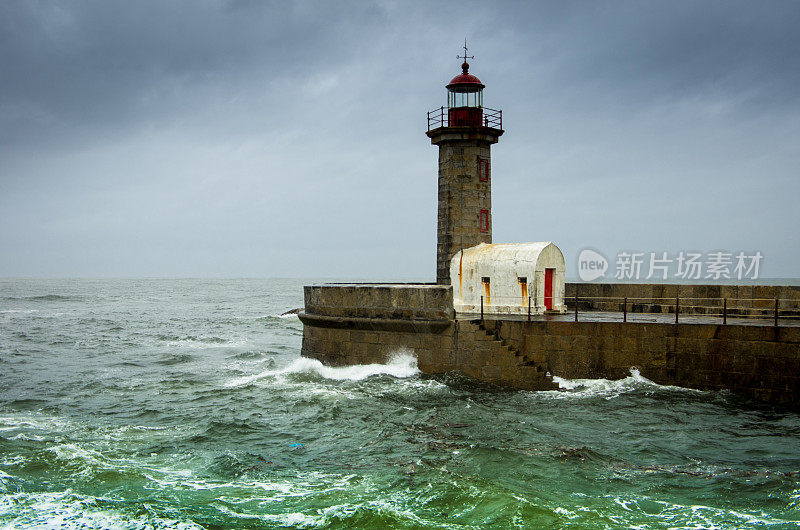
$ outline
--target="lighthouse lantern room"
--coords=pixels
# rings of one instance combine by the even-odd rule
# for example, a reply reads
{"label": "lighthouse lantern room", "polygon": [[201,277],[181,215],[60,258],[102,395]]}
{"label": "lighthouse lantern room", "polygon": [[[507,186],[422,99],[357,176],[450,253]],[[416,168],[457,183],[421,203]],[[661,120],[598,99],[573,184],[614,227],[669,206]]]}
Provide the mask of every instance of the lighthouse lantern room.
{"label": "lighthouse lantern room", "polygon": [[476,76],[469,74],[469,64],[465,61],[462,65],[462,74],[454,77],[446,87],[448,91],[448,122],[450,126],[479,126],[483,124],[483,90],[484,86]]}

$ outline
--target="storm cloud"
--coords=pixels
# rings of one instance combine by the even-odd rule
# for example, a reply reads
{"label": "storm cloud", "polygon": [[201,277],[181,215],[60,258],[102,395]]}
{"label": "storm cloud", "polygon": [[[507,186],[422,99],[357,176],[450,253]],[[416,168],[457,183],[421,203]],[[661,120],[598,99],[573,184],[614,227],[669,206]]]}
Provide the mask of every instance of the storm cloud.
{"label": "storm cloud", "polygon": [[425,112],[445,103],[444,84],[460,70],[457,55],[467,37],[472,71],[486,84],[485,105],[503,110],[505,134],[493,149],[493,234],[496,242],[553,240],[565,251],[569,270],[580,248],[653,251],[761,251],[764,277],[797,277],[800,267],[797,169],[800,165],[800,57],[800,4],[792,2],[601,2],[160,2],[9,2],[0,3],[0,276],[297,276],[431,279],[435,274],[436,151],[425,135]]}

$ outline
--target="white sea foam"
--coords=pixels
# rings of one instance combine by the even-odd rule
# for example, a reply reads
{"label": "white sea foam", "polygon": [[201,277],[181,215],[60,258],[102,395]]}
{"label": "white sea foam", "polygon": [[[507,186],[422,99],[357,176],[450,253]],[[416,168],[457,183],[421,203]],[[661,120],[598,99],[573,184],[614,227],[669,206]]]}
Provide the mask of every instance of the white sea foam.
{"label": "white sea foam", "polygon": [[36,430],[48,432],[57,431],[74,428],[72,424],[66,420],[59,418],[42,415],[38,413],[20,413],[4,416],[0,416],[0,432],[20,430]]}
{"label": "white sea foam", "polygon": [[[7,467],[18,466],[24,464],[27,460],[23,456],[19,455],[13,455],[8,454],[0,456],[0,466]],[[2,474],[2,469],[0,469],[0,474]]]}
{"label": "white sea foam", "polygon": [[147,529],[166,528],[184,530],[203,528],[195,523],[156,517],[134,517],[112,510],[98,508],[95,497],[79,495],[68,490],[61,492],[32,493],[22,492],[0,496],[0,520],[9,523],[0,527],[4,529],[21,528],[38,528],[42,529],[57,528],[71,529],[76,528],[128,528]]}
{"label": "white sea foam", "polygon": [[173,348],[196,349],[221,348],[230,348],[243,346],[247,343],[247,339],[231,340],[227,340],[214,337],[210,337],[192,338],[188,337],[186,338],[167,341],[166,345]]}
{"label": "white sea foam", "polygon": [[557,398],[584,397],[603,397],[607,399],[612,399],[626,393],[642,389],[651,390],[659,389],[701,393],[702,391],[674,386],[660,385],[642,376],[637,367],[630,367],[630,376],[619,380],[597,379],[567,379],[559,377],[552,377],[559,386],[560,390],[566,390],[567,392],[554,391],[550,393]]}
{"label": "white sea foam", "polygon": [[66,462],[73,462],[79,464],[82,469],[76,474],[87,476],[93,474],[95,470],[104,469],[116,469],[120,467],[112,463],[101,453],[95,450],[88,450],[81,447],[76,444],[68,443],[50,447],[47,449],[54,453],[57,459]]}
{"label": "white sea foam", "polygon": [[[682,528],[722,528],[752,526],[762,527],[772,525],[787,525],[796,526],[794,521],[769,517],[764,513],[747,513],[736,510],[704,505],[687,505],[649,498],[645,496],[625,499],[618,497],[606,496],[627,512],[632,512],[651,520],[655,520],[661,523],[680,523]],[[647,505],[647,511],[642,508],[643,502]]]}
{"label": "white sea foam", "polygon": [[[10,475],[4,472],[0,468],[0,487],[4,488],[5,489],[9,480],[13,478],[12,475]],[[0,462],[1,465],[3,463],[1,462]]]}
{"label": "white sea foam", "polygon": [[292,498],[306,497],[312,495],[323,495],[338,491],[346,491],[351,487],[352,475],[328,474],[318,472],[300,473],[292,480],[272,480],[268,481],[239,479],[233,482],[207,480],[196,476],[187,470],[183,473],[174,470],[158,469],[158,476],[152,472],[145,475],[159,488],[163,489],[205,491],[214,491],[216,498],[228,504],[243,504],[255,501],[262,503],[280,503]]}
{"label": "white sea foam", "polygon": [[324,519],[320,516],[312,516],[296,512],[280,514],[245,514],[237,512],[221,504],[215,504],[215,508],[221,512],[229,516],[242,519],[253,519],[271,524],[276,526],[289,527],[304,527],[319,526]]}
{"label": "white sea foam", "polygon": [[371,509],[385,517],[388,516],[395,518],[399,523],[405,526],[411,523],[418,527],[431,526],[431,521],[426,521],[405,506],[408,504],[408,497],[402,494],[394,494],[385,499],[379,499],[371,500],[356,504],[343,504],[330,506],[319,511],[324,517],[322,524],[328,524],[333,521],[337,521],[345,520],[359,511],[365,509]]}
{"label": "white sea foam", "polygon": [[281,377],[291,374],[309,373],[318,375],[326,379],[340,381],[359,381],[377,375],[389,375],[396,378],[407,378],[412,377],[420,373],[415,356],[407,350],[401,350],[391,355],[388,363],[382,364],[357,365],[338,367],[325,366],[319,360],[301,357],[294,360],[286,367],[276,370],[268,370],[254,375],[242,377],[229,382],[224,386],[231,387],[245,386],[263,379]]}

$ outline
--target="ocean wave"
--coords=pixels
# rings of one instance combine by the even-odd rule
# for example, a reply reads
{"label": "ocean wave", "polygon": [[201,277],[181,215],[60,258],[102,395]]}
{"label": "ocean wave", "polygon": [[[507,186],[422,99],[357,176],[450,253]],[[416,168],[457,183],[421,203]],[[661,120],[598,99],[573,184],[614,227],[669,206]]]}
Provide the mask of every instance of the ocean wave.
{"label": "ocean wave", "polygon": [[334,367],[323,365],[319,360],[302,357],[296,359],[287,366],[277,370],[267,370],[258,374],[242,377],[229,382],[224,386],[229,387],[246,386],[263,379],[279,377],[294,374],[309,374],[316,375],[325,379],[337,381],[360,381],[376,375],[387,375],[402,379],[412,377],[419,374],[416,357],[407,351],[401,350],[391,355],[389,361],[385,364],[374,364]]}
{"label": "ocean wave", "polygon": [[209,337],[181,336],[175,335],[158,335],[156,339],[163,341],[173,343],[191,342],[192,343],[196,342],[210,344],[222,344],[227,342],[225,339],[213,336]]}
{"label": "ocean wave", "polygon": [[279,514],[246,514],[237,512],[226,506],[222,505],[216,505],[215,508],[226,515],[240,519],[247,519],[282,527],[306,528],[319,526],[323,518],[320,516],[314,516],[308,515],[298,512]]}
{"label": "ocean wave", "polygon": [[[229,512],[222,508],[255,502],[260,505],[271,503],[282,503],[288,499],[346,491],[355,479],[354,475],[330,474],[317,471],[296,473],[291,479],[265,480],[245,475],[235,480],[216,479],[196,475],[191,469],[175,467],[176,461],[171,455],[168,462],[151,454],[147,461],[140,459],[110,458],[95,450],[68,443],[48,447],[47,451],[55,457],[55,462],[48,464],[57,474],[68,472],[73,481],[89,483],[99,480],[140,484],[145,490],[169,489],[175,492],[212,492],[220,501],[207,505],[211,510],[228,516],[272,522],[283,526],[302,523],[306,517],[300,511],[293,514],[274,514],[233,511]],[[0,496],[0,528],[36,527],[35,528],[200,528],[187,517],[172,518],[174,511],[163,512],[148,510],[149,514],[142,515],[140,509],[132,513],[127,508],[132,504],[113,498],[85,495],[71,490],[44,492],[13,491],[6,484],[14,484],[16,477],[0,471],[0,488],[7,488]],[[320,519],[314,516],[306,522]]]}
{"label": "ocean wave", "polygon": [[41,432],[62,432],[73,428],[73,424],[62,418],[44,415],[37,413],[20,413],[15,414],[0,416],[0,432],[34,431]]}
{"label": "ocean wave", "polygon": [[240,352],[232,354],[227,357],[228,359],[241,360],[263,360],[267,355],[264,351],[251,350],[247,350],[249,351]]}
{"label": "ocean wave", "polygon": [[254,320],[261,323],[272,323],[280,326],[284,326],[288,323],[294,323],[292,322],[300,323],[298,315],[290,313],[288,314],[266,314],[255,317]]}
{"label": "ocean wave", "polygon": [[22,309],[12,308],[10,309],[0,310],[0,315],[7,319],[23,319],[27,318],[34,319],[57,319],[69,313],[48,310],[30,309]]}
{"label": "ocean wave", "polygon": [[[748,513],[732,509],[698,504],[694,505],[676,503],[650,498],[646,496],[633,496],[629,498],[624,498],[617,496],[605,496],[634,517],[625,517],[630,521],[636,519],[643,523],[654,523],[693,528],[728,528],[763,527],[777,524],[795,527],[796,521],[784,519],[765,517],[764,513]],[[685,526],[688,522],[692,526]]]}
{"label": "ocean wave", "polygon": [[46,302],[69,301],[81,301],[83,298],[78,297],[52,294],[47,295],[41,295],[25,297],[5,297],[6,300],[17,301],[42,301]]}
{"label": "ocean wave", "polygon": [[660,390],[665,391],[675,391],[693,393],[702,393],[702,391],[688,388],[666,385],[660,385],[642,376],[638,368],[630,367],[630,376],[619,380],[597,379],[568,379],[555,376],[553,380],[559,385],[559,390],[542,392],[539,394],[547,394],[557,398],[592,397],[598,397],[608,399],[612,399],[624,394],[641,390],[650,391]]}
{"label": "ocean wave", "polygon": [[[13,476],[6,473],[1,469],[0,470],[0,488],[4,488],[3,489],[7,488],[8,484],[10,484],[10,479],[11,479],[15,478]],[[3,465],[10,465],[2,461],[0,461]]]}
{"label": "ocean wave", "polygon": [[161,359],[155,362],[155,364],[166,366],[170,366],[190,362],[194,359],[191,355],[185,354],[179,354],[177,355],[168,355]]}
{"label": "ocean wave", "polygon": [[318,471],[298,471],[291,480],[275,478],[268,480],[252,479],[245,475],[233,481],[207,479],[190,473],[164,473],[159,476],[148,476],[159,488],[166,489],[204,491],[216,491],[218,497],[224,497],[229,493],[231,500],[244,498],[249,501],[268,502],[283,502],[290,498],[295,498],[346,491],[352,487],[359,480],[356,475],[344,474],[331,474]]}
{"label": "ocean wave", "polygon": [[168,528],[182,530],[202,529],[203,527],[192,522],[151,516],[133,516],[117,510],[102,507],[99,505],[114,502],[110,499],[79,495],[68,490],[59,492],[20,492],[0,496],[0,520],[9,524],[3,528],[133,528],[146,530],[160,528]]}
{"label": "ocean wave", "polygon": [[57,460],[78,468],[71,470],[77,474],[87,476],[93,475],[99,470],[116,470],[119,468],[113,463],[98,450],[84,448],[74,443],[64,443],[47,448],[47,450],[53,454]]}
{"label": "ocean wave", "polygon": [[229,340],[224,338],[213,336],[204,337],[190,336],[164,335],[158,335],[156,338],[161,341],[166,342],[168,347],[180,347],[193,349],[197,349],[213,347],[237,347],[246,344],[246,340]]}

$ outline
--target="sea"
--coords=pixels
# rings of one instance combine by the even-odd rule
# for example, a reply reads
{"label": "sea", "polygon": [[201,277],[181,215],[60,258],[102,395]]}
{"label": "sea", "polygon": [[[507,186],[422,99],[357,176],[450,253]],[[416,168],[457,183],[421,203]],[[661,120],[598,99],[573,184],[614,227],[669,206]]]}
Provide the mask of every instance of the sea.
{"label": "sea", "polygon": [[131,529],[324,528],[800,528],[800,415],[725,393],[658,385],[634,371],[622,380],[557,380],[560,390],[536,392],[500,388],[475,382],[455,373],[428,376],[419,372],[412,351],[398,350],[387,363],[332,368],[301,356],[302,323],[289,310],[302,306],[302,287],[313,279],[1,279],[0,284],[0,528]]}

